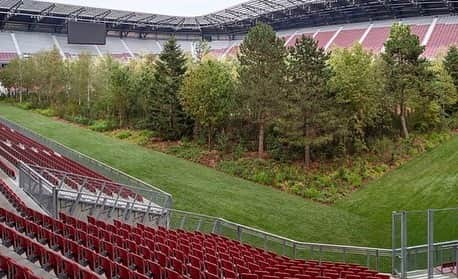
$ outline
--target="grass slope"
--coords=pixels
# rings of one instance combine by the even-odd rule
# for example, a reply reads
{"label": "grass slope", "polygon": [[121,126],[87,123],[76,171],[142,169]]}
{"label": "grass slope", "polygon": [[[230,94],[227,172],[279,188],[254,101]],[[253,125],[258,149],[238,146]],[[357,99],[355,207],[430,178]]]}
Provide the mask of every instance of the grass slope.
{"label": "grass slope", "polygon": [[173,195],[176,208],[225,218],[229,220],[252,226],[291,238],[304,241],[356,245],[370,245],[378,243],[383,236],[389,234],[389,227],[372,224],[366,218],[348,212],[344,209],[314,203],[280,191],[232,177],[208,168],[100,134],[86,129],[49,118],[1,103],[0,108],[0,115],[18,123],[37,132],[139,178],[151,184],[156,185]]}
{"label": "grass slope", "polygon": [[[359,215],[375,220],[380,224],[391,224],[390,212],[401,210],[422,210],[430,208],[441,208],[458,207],[458,137],[454,136],[450,141],[430,151],[423,154],[378,180],[368,184],[361,190],[353,193],[351,197],[338,203],[336,206]],[[456,221],[458,211],[437,213],[435,221],[438,226],[435,230],[435,241],[443,241],[457,239],[458,235],[458,225]],[[424,212],[409,214],[408,221],[409,245],[426,244],[426,216]],[[389,239],[384,238],[381,243],[388,243]]]}

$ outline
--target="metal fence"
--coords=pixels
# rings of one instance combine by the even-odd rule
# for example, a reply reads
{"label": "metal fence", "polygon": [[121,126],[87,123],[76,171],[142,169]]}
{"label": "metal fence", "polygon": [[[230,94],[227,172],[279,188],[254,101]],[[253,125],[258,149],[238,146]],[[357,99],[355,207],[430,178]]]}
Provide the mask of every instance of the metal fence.
{"label": "metal fence", "polygon": [[398,276],[403,279],[411,277],[417,277],[416,273],[420,271],[424,271],[430,279],[442,275],[442,273],[456,271],[458,260],[458,208],[448,208],[446,209],[436,209],[396,212],[393,213],[392,218],[393,225],[392,228],[393,257],[392,255],[393,274]]}
{"label": "metal fence", "polygon": [[57,192],[56,188],[40,175],[32,169],[23,164],[19,164],[17,167],[18,171],[18,175],[19,187],[23,189],[25,193],[27,193],[45,212],[54,217],[58,217],[58,203]]}
{"label": "metal fence", "polygon": [[220,218],[177,210],[171,210],[169,217],[169,228],[196,231],[219,234],[262,249],[293,258],[323,261],[335,261],[353,263],[359,264],[381,272],[391,273],[391,263],[392,249],[350,246],[301,242],[293,240],[250,227],[239,224]]}
{"label": "metal fence", "polygon": [[25,136],[34,140],[52,149],[56,152],[77,162],[105,176],[118,183],[131,186],[133,191],[137,189],[145,189],[156,193],[153,199],[155,203],[164,208],[172,208],[172,195],[156,187],[146,183],[119,170],[113,168],[103,163],[88,156],[38,134],[30,130],[8,120],[0,116],[0,123],[8,127],[17,131]]}
{"label": "metal fence", "polygon": [[[108,177],[117,182],[131,186],[134,191],[140,188],[147,189],[153,189],[163,197],[163,208],[167,208],[167,218],[151,218],[145,214],[141,219],[136,216],[135,222],[170,228],[219,234],[260,248],[293,258],[310,259],[322,261],[340,261],[360,264],[381,272],[390,273],[403,279],[408,278],[411,271],[426,270],[430,279],[438,272],[437,267],[458,262],[458,209],[442,209],[423,211],[393,212],[392,219],[392,249],[323,244],[317,243],[300,242],[222,219],[210,216],[172,209],[172,199],[170,195],[157,188],[147,184],[120,171],[114,169],[98,161],[37,134],[0,117],[0,122],[8,126],[70,158]],[[27,174],[29,178],[19,178],[21,187],[34,199],[43,203],[46,210],[54,215],[59,209],[59,205],[55,207],[48,202],[59,194],[43,191],[48,185],[37,172],[26,173],[25,169],[19,169],[23,174]],[[90,210],[87,215],[95,215]],[[126,214],[127,207],[122,211]]]}

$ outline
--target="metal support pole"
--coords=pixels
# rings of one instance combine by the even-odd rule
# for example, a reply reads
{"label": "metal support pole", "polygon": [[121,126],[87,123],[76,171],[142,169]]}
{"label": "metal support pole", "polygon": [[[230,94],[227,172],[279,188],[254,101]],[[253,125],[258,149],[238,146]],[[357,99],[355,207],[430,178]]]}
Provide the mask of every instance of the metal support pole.
{"label": "metal support pole", "polygon": [[396,231],[397,233],[396,226],[396,218],[398,215],[397,213],[393,211],[392,214],[392,255],[391,259],[392,263],[391,262],[392,268],[392,275],[395,276],[397,272],[396,269]]}
{"label": "metal support pole", "polygon": [[404,210],[401,215],[401,279],[406,279],[407,277],[407,270],[408,272],[407,263],[408,262],[407,255],[407,214]]}
{"label": "metal support pole", "polygon": [[376,271],[379,272],[380,270],[380,268],[379,263],[380,265],[379,256],[379,251],[377,248],[376,252],[375,261]]}
{"label": "metal support pole", "polygon": [[458,246],[455,246],[455,262],[456,276],[458,279]]}
{"label": "metal support pole", "polygon": [[428,279],[432,279],[434,275],[434,210],[432,209],[428,209],[427,214],[427,223],[428,221],[427,227],[428,233],[427,231],[428,243],[428,249],[427,253],[428,259],[427,258],[428,270]]}
{"label": "metal support pole", "polygon": [[54,218],[59,218],[59,212],[58,195],[58,191],[54,186],[52,189],[52,200],[53,208],[52,213]]}
{"label": "metal support pole", "polygon": [[237,239],[240,243],[242,240],[242,228],[239,226],[237,226]]}

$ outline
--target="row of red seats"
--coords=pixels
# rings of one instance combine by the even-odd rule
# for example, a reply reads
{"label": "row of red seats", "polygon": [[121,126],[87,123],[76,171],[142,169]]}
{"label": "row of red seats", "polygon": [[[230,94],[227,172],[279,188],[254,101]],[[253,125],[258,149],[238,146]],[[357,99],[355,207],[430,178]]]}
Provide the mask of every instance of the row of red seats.
{"label": "row of red seats", "polygon": [[[126,252],[122,253],[116,252],[125,249],[130,253],[134,252],[140,255],[142,259],[150,259],[155,260],[163,266],[169,267],[184,276],[191,276],[190,269],[194,275],[201,274],[210,274],[232,278],[239,277],[243,274],[248,275],[255,275],[260,277],[275,275],[281,278],[303,275],[313,278],[326,275],[330,278],[345,278],[351,276],[361,279],[371,277],[386,278],[386,276],[379,275],[374,271],[370,271],[366,268],[356,265],[340,263],[325,263],[321,264],[311,261],[292,260],[263,251],[217,235],[207,235],[196,232],[192,233],[179,230],[175,231],[162,228],[154,229],[139,224],[135,227],[115,221],[114,226],[88,216],[89,224],[61,213],[61,218],[64,222],[73,226],[77,229],[95,225],[99,227],[99,237],[105,241],[102,250],[107,249],[109,254],[117,254],[125,259],[119,259],[127,263],[132,262]],[[240,251],[251,251],[248,257],[243,257]],[[216,249],[218,241],[225,244]],[[140,262],[137,266],[145,266],[139,259],[135,259]],[[290,273],[278,273],[286,270]]]}
{"label": "row of red seats", "polygon": [[26,206],[25,204],[13,190],[2,180],[0,180],[0,191],[4,196],[13,206],[14,207],[18,209],[21,208],[25,208]]}
{"label": "row of red seats", "polygon": [[[85,268],[80,262],[81,257],[72,258],[72,253],[77,251],[78,255],[84,252],[83,247],[66,241],[62,236],[37,224],[35,220],[40,219],[49,228],[53,225],[61,223],[60,221],[27,207],[11,189],[4,182],[0,180],[0,189],[7,194],[5,195],[12,204],[24,217],[15,214],[0,207],[0,221],[6,224],[0,223],[0,236],[2,240],[2,244],[8,247],[12,245],[17,253],[21,254],[25,252],[28,259],[34,262],[38,260],[43,268],[49,271],[52,270],[58,275],[71,279],[73,278],[78,279],[93,279],[101,277],[97,273]],[[108,260],[105,267],[110,275],[106,278],[125,278],[121,276],[123,267]],[[146,279],[137,275],[136,277],[128,277],[131,279]],[[100,257],[100,262],[103,262],[104,257]],[[55,229],[60,226],[54,226]],[[61,255],[58,251],[62,251]]]}
{"label": "row of red seats", "polygon": [[[13,245],[16,251],[20,253],[26,252],[27,258],[38,260],[43,268],[47,270],[53,270],[60,276],[64,276],[77,279],[88,278],[99,278],[99,274],[104,274],[106,278],[127,279],[147,279],[151,277],[163,279],[180,279],[180,275],[170,269],[163,268],[157,263],[150,261],[145,263],[145,275],[135,271],[118,259],[114,260],[110,259],[108,255],[104,255],[87,247],[82,243],[71,240],[71,236],[65,233],[69,231],[65,226],[62,230],[57,224],[62,223],[58,220],[47,217],[36,211],[31,214],[33,210],[29,208],[24,212],[28,219],[15,214],[4,209],[0,208],[0,221],[15,228],[15,230],[1,223],[0,224],[0,233],[3,243]],[[41,225],[35,221],[37,217],[44,222]],[[50,220],[55,225],[46,224],[46,220]],[[84,268],[87,264],[90,269]]]}
{"label": "row of red seats", "polygon": [[4,255],[0,255],[0,277],[1,279],[4,275],[8,278],[23,279],[42,279],[38,276],[34,275],[32,271],[26,267],[18,263],[13,259]]}
{"label": "row of red seats", "polygon": [[[30,226],[25,220],[24,224],[17,222],[10,223],[13,227],[0,223],[0,231],[2,243],[4,246],[9,247],[13,246],[15,252],[20,255],[25,254],[27,258],[32,262],[40,261],[39,262],[43,269],[49,271],[53,270],[57,276],[65,276],[69,278],[86,279],[84,278],[93,279],[98,278],[98,275],[79,265],[70,259],[64,257],[59,253],[53,250],[33,239],[31,235],[28,234],[31,232],[20,225]],[[1,214],[0,218],[5,222],[11,221],[10,220],[2,218],[6,216]]]}
{"label": "row of red seats", "polygon": [[65,181],[68,186],[78,191],[78,185],[84,184],[86,176],[94,179],[84,185],[88,190],[95,193],[97,189],[101,191],[106,195],[111,196],[115,193],[119,193],[121,197],[127,199],[130,197],[142,202],[143,198],[132,191],[113,182],[101,175],[63,156],[57,154],[51,149],[36,142],[5,126],[0,123],[0,141],[2,143],[0,151],[0,155],[13,164],[17,164],[19,160],[29,165],[42,167],[51,169],[42,175],[54,185],[58,185],[60,180],[64,178],[63,174],[51,171],[54,170],[75,174],[70,177],[66,176]]}
{"label": "row of red seats", "polygon": [[312,261],[294,260],[261,250],[218,235],[186,232],[181,230],[168,230],[164,228],[151,228],[139,224],[135,227],[118,221],[111,224],[89,217],[87,222],[60,213],[61,221],[42,214],[24,206],[20,211],[29,219],[14,217],[8,214],[7,222],[23,229],[29,235],[37,238],[40,242],[60,251],[69,258],[81,264],[88,264],[91,270],[105,274],[108,279],[117,276],[130,279],[139,278],[144,279],[155,275],[162,279],[178,279],[182,278],[201,279],[235,278],[244,279],[280,279],[288,278],[311,279],[336,279],[340,278],[359,279],[387,279],[385,277],[358,265],[339,263],[323,263]]}
{"label": "row of red seats", "polygon": [[[46,163],[56,165],[58,169],[65,170],[73,173],[77,173],[85,176],[97,178],[102,179],[107,179],[99,174],[73,161],[68,159],[63,156],[55,154],[53,150],[33,140],[6,126],[0,124],[0,138],[4,141],[9,141],[14,146],[22,146],[30,149],[26,155],[34,155],[41,156],[36,160],[40,159],[46,161]],[[43,158],[40,153],[46,154],[47,158]],[[36,154],[30,153],[32,152]]]}
{"label": "row of red seats", "polygon": [[15,171],[10,168],[5,164],[1,161],[0,162],[0,170],[1,170],[10,177],[14,179],[15,179],[16,176]]}

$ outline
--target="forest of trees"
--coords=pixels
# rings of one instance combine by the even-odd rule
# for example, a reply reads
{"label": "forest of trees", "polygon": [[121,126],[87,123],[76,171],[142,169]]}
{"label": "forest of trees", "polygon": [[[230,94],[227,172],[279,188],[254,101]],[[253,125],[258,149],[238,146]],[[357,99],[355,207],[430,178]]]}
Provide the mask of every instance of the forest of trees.
{"label": "forest of trees", "polygon": [[96,127],[102,131],[124,128],[135,130],[149,130],[164,141],[193,141],[210,150],[219,149],[227,153],[239,151],[256,154],[258,158],[299,163],[305,170],[321,162],[355,156],[373,151],[382,142],[396,142],[409,138],[413,135],[455,129],[458,97],[458,48],[452,47],[443,58],[430,61],[422,57],[424,49],[417,36],[412,33],[407,25],[397,24],[393,25],[382,54],[376,55],[365,50],[358,44],[348,49],[323,50],[311,37],[301,37],[293,47],[287,47],[270,26],[260,23],[251,29],[242,43],[236,59],[224,61],[213,59],[207,55],[208,45],[204,43],[199,44],[196,57],[186,57],[173,37],[166,44],[162,53],[157,56],[148,56],[121,63],[108,57],[99,58],[83,55],[74,60],[63,60],[57,50],[41,53],[27,59],[16,59],[0,72],[0,80],[10,91],[11,98],[29,108],[38,109],[67,120]]}

